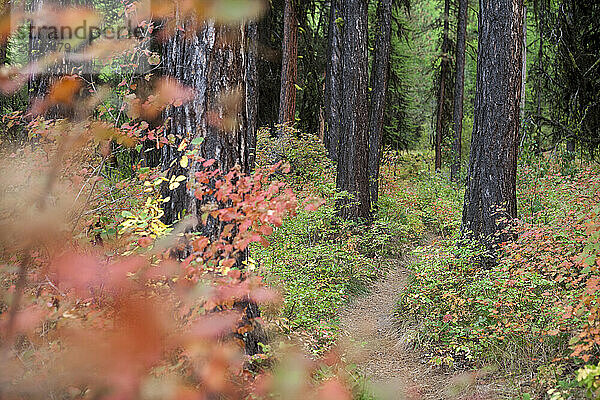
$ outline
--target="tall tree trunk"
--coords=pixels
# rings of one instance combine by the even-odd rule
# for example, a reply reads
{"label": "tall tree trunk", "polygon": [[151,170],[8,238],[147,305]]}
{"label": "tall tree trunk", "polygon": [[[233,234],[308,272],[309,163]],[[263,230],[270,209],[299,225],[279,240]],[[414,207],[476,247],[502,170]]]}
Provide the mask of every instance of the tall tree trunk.
{"label": "tall tree trunk", "polygon": [[341,83],[342,85],[341,72],[341,56],[340,52],[341,36],[341,31],[338,19],[340,16],[340,0],[330,0],[330,11],[328,35],[328,52],[325,81],[324,94],[324,110],[325,122],[324,145],[328,152],[331,159],[337,161],[341,130],[340,109]]}
{"label": "tall tree trunk", "polygon": [[348,192],[353,198],[345,201],[341,204],[341,217],[348,219],[369,219],[371,207],[368,174],[368,96],[367,92],[368,80],[368,37],[367,22],[368,0],[344,0],[341,9],[341,16],[343,20],[343,29],[341,47],[341,68],[343,79],[341,83],[341,100],[340,105],[341,133],[338,158],[338,167],[336,183],[338,189]]}
{"label": "tall tree trunk", "polygon": [[454,159],[451,168],[451,173],[450,178],[453,183],[459,180],[461,165],[462,141],[463,105],[464,91],[464,75],[465,61],[466,39],[466,32],[468,9],[468,0],[459,0],[457,31],[456,54],[456,71],[455,90],[453,114],[454,130],[453,153]]}
{"label": "tall tree trunk", "polygon": [[[535,79],[536,107],[536,122],[542,117],[542,90],[543,78],[542,73],[544,65],[543,59],[545,38],[544,33],[544,28],[542,24],[542,16],[540,15],[543,9],[540,6],[539,2],[534,2],[534,16],[536,20],[536,25],[539,36],[539,43],[537,59],[537,70],[534,75]],[[542,131],[539,122],[537,122],[535,142],[535,154],[540,155],[542,151]]]}
{"label": "tall tree trunk", "polygon": [[[60,32],[60,24],[55,21],[48,26],[44,25],[43,14],[52,6],[59,12],[67,8],[79,5],[76,0],[57,0],[53,1],[41,0],[34,0],[25,8],[39,17],[32,19],[28,40],[29,62],[37,62],[52,53],[66,53],[66,51],[56,51],[60,46],[61,40],[52,33],[53,28]],[[70,60],[63,54],[54,61],[42,67],[28,77],[29,106],[33,106],[39,100],[47,96],[51,86],[66,75],[71,75],[79,69],[86,69],[89,63]],[[74,117],[74,107],[66,104],[54,104],[43,113],[46,118],[69,118]]]}
{"label": "tall tree trunk", "polygon": [[252,21],[248,21],[246,30],[247,42],[245,95],[246,117],[246,149],[243,151],[247,154],[247,158],[245,167],[248,172],[254,169],[256,157],[256,135],[258,127],[258,109],[259,87],[258,64],[259,60],[258,45],[258,22]]}
{"label": "tall tree trunk", "polygon": [[377,24],[378,28],[375,40],[375,52],[373,58],[373,64],[371,74],[371,100],[369,116],[369,154],[368,165],[370,194],[372,203],[376,204],[378,200],[379,176],[381,145],[387,91],[388,87],[390,62],[391,28],[392,0],[380,0],[377,11]]}
{"label": "tall tree trunk", "polygon": [[[257,59],[256,24],[252,21],[240,26],[221,26],[207,20],[199,29],[189,19],[177,21],[176,26],[184,28],[176,30],[163,47],[164,74],[195,90],[195,96],[193,100],[179,107],[169,107],[165,113],[167,133],[176,138],[176,144],[185,138],[190,143],[199,136],[204,139],[200,148],[200,154],[204,159],[216,159],[215,166],[225,173],[237,166],[244,172],[250,172],[253,166],[256,129],[257,85],[256,63]],[[195,198],[193,191],[182,185],[168,193],[171,199],[164,206],[165,222],[172,223],[185,213],[197,216],[197,221],[201,220],[201,207],[206,201],[201,202]],[[171,146],[164,146],[162,156],[163,168],[169,170],[168,177],[183,175],[191,179],[202,166],[192,162],[185,170],[177,161],[184,154]],[[258,327],[243,337],[248,355],[260,352],[258,342],[263,340],[263,331]],[[217,238],[223,226],[217,219],[209,218],[205,224],[199,224],[193,229],[210,238]],[[236,308],[243,310],[247,319],[252,320],[260,316],[260,311],[256,304],[247,300],[236,303]]]}
{"label": "tall tree trunk", "polygon": [[468,181],[465,196],[462,231],[464,236],[478,240],[485,244],[493,258],[496,251],[496,245],[512,238],[512,234],[506,230],[517,213],[516,190],[516,178],[519,137],[519,112],[521,95],[523,36],[523,0],[481,0],[480,4],[478,53],[474,127],[472,139]]}
{"label": "tall tree trunk", "polygon": [[[542,90],[542,77],[538,75],[536,78],[536,118],[540,118],[542,114],[541,100]],[[538,71],[542,71],[542,65],[544,38],[543,31],[540,27],[540,23],[538,21],[538,29],[540,38],[539,41],[539,46],[537,63]],[[538,126],[536,129],[535,148],[535,154],[540,155],[542,148],[542,136],[541,127]]]}
{"label": "tall tree trunk", "polygon": [[527,8],[525,5],[523,8],[523,40],[522,63],[522,81],[521,94],[520,117],[524,124],[525,107],[526,95],[526,88],[527,66]]}
{"label": "tall tree trunk", "polygon": [[285,0],[284,17],[284,34],[282,48],[282,60],[281,83],[279,112],[279,116],[278,120],[279,124],[284,124],[293,125],[295,121],[296,95],[297,61],[297,55],[298,47],[297,43],[298,37],[298,25],[295,0]]}
{"label": "tall tree trunk", "polygon": [[443,36],[441,52],[441,65],[437,113],[435,145],[435,170],[438,171],[441,169],[442,159],[441,149],[442,141],[442,130],[445,96],[445,80],[447,73],[449,61],[449,14],[450,0],[444,0],[443,29]]}
{"label": "tall tree trunk", "polygon": [[[255,87],[255,83],[247,82],[253,73],[246,63],[257,58],[248,56],[245,27],[218,26],[210,22],[205,23],[196,33],[190,33],[191,28],[184,22],[179,23],[186,31],[177,30],[165,44],[163,51],[165,75],[177,79],[181,84],[191,87],[195,92],[195,99],[179,107],[169,107],[165,113],[168,134],[172,134],[179,141],[186,139],[190,142],[197,137],[204,138],[201,148],[203,158],[216,160],[216,166],[222,171],[228,171],[238,164],[245,173],[250,171],[252,158],[251,153],[255,132],[249,132],[249,128],[255,126],[255,107],[252,103],[257,100],[247,97]],[[196,212],[196,201],[192,193],[182,186],[170,193],[171,201],[165,204],[165,222],[171,223],[179,219],[181,213],[185,210],[192,214]],[[194,176],[195,165],[185,169],[178,167],[178,162],[171,166],[172,161],[184,155],[172,146],[164,146],[162,160],[164,170],[170,168],[170,174]]]}

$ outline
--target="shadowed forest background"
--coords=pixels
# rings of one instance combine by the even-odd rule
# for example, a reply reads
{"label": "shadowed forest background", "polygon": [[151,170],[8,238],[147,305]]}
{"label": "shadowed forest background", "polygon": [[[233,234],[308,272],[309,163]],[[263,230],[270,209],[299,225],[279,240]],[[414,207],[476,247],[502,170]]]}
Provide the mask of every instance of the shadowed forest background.
{"label": "shadowed forest background", "polygon": [[571,0],[49,0],[0,0],[0,112],[0,399],[375,399],[600,399],[600,3]]}

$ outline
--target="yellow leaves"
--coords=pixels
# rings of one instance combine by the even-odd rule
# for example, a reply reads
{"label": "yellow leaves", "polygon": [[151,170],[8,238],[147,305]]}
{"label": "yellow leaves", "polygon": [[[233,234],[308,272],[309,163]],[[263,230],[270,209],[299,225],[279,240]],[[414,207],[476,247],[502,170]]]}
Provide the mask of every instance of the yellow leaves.
{"label": "yellow leaves", "polygon": [[[119,226],[119,234],[132,234],[141,238],[145,237],[152,238],[156,238],[164,235],[168,231],[168,227],[161,220],[164,214],[164,212],[159,205],[159,200],[149,196],[144,205],[139,211],[134,213],[126,210],[121,212],[121,216],[125,219]],[[138,245],[149,245],[149,241],[144,239],[138,239]]]}
{"label": "yellow leaves", "polygon": [[185,139],[183,139],[179,145],[177,149],[178,152],[184,151],[187,147],[187,140]]}
{"label": "yellow leaves", "polygon": [[180,166],[183,168],[187,168],[189,164],[189,160],[187,156],[185,154],[180,160]]}
{"label": "yellow leaves", "polygon": [[160,57],[158,54],[154,53],[149,57],[148,58],[148,63],[151,65],[158,65],[160,62]]}
{"label": "yellow leaves", "polygon": [[182,175],[178,175],[180,176],[172,176],[170,181],[169,184],[169,190],[173,190],[178,188],[179,187],[181,182],[185,181],[187,178],[184,176]]}
{"label": "yellow leaves", "polygon": [[253,259],[250,257],[249,256],[246,260],[242,261],[242,263],[245,267],[246,270],[250,271],[254,271],[256,270],[258,265],[257,261]]}

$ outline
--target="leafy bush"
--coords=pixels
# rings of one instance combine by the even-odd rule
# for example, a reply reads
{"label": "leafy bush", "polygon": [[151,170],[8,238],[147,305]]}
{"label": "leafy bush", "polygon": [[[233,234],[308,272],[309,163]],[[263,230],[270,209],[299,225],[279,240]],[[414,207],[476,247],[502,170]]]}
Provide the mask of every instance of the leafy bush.
{"label": "leafy bush", "polygon": [[[335,340],[338,326],[337,316],[340,309],[348,300],[350,295],[362,289],[375,277],[376,269],[373,262],[361,253],[364,228],[337,219],[335,182],[333,172],[333,165],[326,155],[325,149],[316,137],[293,131],[280,157],[291,164],[291,173],[284,177],[296,190],[305,207],[297,211],[296,215],[286,218],[282,226],[275,230],[268,247],[253,246],[252,251],[253,258],[259,260],[266,279],[272,285],[280,289],[284,299],[282,309],[276,314],[283,318],[283,328],[286,333],[292,331],[298,333],[306,346],[316,354],[321,354],[329,348]],[[268,136],[268,131],[261,130],[258,146],[259,161],[268,163],[276,141]],[[315,201],[322,206],[313,212]],[[315,200],[317,196],[323,200]]]}
{"label": "leafy bush", "polygon": [[460,225],[462,199],[464,194],[463,190],[451,184],[442,175],[432,174],[426,169],[425,158],[421,153],[402,155],[390,153],[384,156],[384,163],[382,167],[382,175],[380,209],[380,216],[384,218],[390,218],[397,221],[406,227],[404,230],[408,240],[414,242],[419,240],[425,232],[430,231],[443,236],[448,236],[456,232]]}
{"label": "leafy bush", "polygon": [[[180,398],[281,398],[304,395],[316,398],[350,399],[350,376],[335,361],[329,364],[333,371],[320,381],[313,379],[323,363],[310,363],[305,356],[282,348],[275,354],[244,355],[244,341],[258,328],[258,320],[247,312],[249,304],[276,306],[277,295],[266,287],[250,259],[242,269],[240,262],[250,243],[268,244],[266,237],[297,207],[296,196],[280,178],[286,174],[276,166],[247,176],[238,170],[218,171],[192,152],[185,155],[206,168],[195,170],[195,180],[187,183],[199,201],[208,195],[217,200],[199,216],[200,224],[212,217],[222,229],[214,237],[184,233],[184,229],[168,227],[161,223],[161,200],[155,189],[164,179],[151,170],[140,170],[139,178],[102,177],[102,166],[110,153],[110,141],[128,135],[116,127],[95,123],[91,119],[80,122],[35,120],[28,128],[35,143],[2,157],[0,188],[0,261],[0,390],[5,398],[117,399]],[[319,204],[311,197],[305,203],[307,210],[317,209]],[[187,250],[187,257],[181,260],[173,256],[173,250]],[[168,184],[173,188],[185,182],[176,178]],[[292,385],[282,384],[293,374]]]}
{"label": "leafy bush", "polygon": [[[519,170],[518,195],[520,215],[514,228],[518,234],[516,241],[503,245],[497,265],[485,269],[477,262],[481,250],[475,245],[458,241],[456,236],[419,250],[420,260],[413,266],[414,276],[399,302],[399,313],[417,322],[415,344],[429,349],[430,360],[437,364],[455,367],[471,367],[489,363],[497,365],[506,373],[518,374],[533,373],[538,377],[531,383],[534,392],[557,399],[577,394],[573,372],[585,362],[598,360],[600,337],[598,329],[600,322],[598,287],[600,280],[599,263],[600,211],[600,172],[592,166],[583,166],[575,173],[565,174],[561,164],[553,161],[534,160],[535,164],[525,163]],[[430,213],[435,209],[431,208],[423,212]]]}

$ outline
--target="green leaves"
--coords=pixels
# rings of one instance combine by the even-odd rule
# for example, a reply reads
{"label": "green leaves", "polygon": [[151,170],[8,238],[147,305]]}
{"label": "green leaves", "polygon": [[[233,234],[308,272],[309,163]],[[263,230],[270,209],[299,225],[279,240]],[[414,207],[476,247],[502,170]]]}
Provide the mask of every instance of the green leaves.
{"label": "green leaves", "polygon": [[191,142],[191,144],[195,146],[199,146],[202,142],[203,144],[204,138],[202,137],[195,137]]}
{"label": "green leaves", "polygon": [[251,19],[256,19],[263,13],[265,6],[265,2],[261,0],[196,0],[199,14],[208,19],[213,19],[220,23],[229,24],[237,24],[243,21]]}

